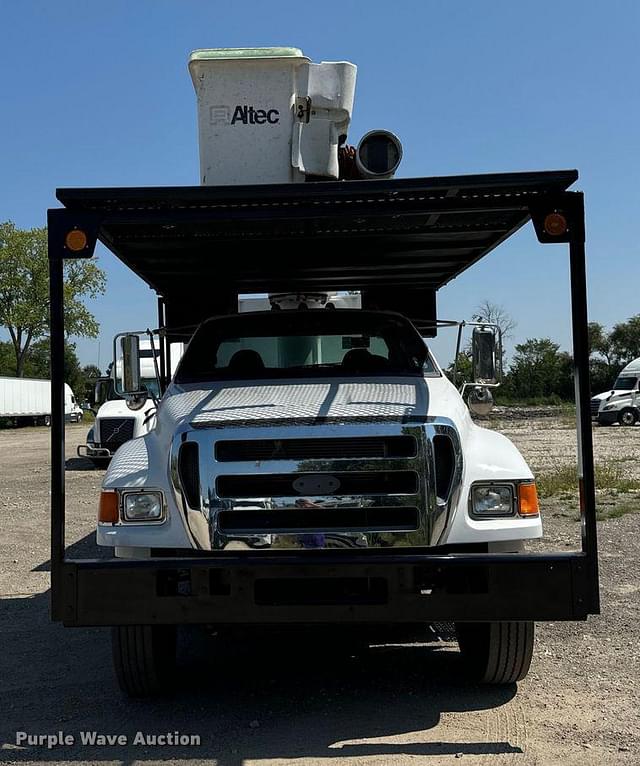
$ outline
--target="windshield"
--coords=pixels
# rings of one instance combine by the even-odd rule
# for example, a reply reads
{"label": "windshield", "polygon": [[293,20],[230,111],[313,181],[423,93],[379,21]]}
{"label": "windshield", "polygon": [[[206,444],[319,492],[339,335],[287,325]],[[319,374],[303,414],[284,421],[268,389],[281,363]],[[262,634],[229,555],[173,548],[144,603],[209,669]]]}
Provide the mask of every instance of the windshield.
{"label": "windshield", "polygon": [[423,340],[409,321],[395,314],[323,309],[319,310],[267,312],[226,317],[205,322],[196,332],[186,351],[176,374],[176,381],[180,383],[220,379],[257,379],[291,377],[395,375],[434,373],[435,368]]}
{"label": "windshield", "polygon": [[635,386],[637,379],[635,376],[627,377],[629,376],[621,376],[616,379],[614,386],[614,390],[632,390]]}

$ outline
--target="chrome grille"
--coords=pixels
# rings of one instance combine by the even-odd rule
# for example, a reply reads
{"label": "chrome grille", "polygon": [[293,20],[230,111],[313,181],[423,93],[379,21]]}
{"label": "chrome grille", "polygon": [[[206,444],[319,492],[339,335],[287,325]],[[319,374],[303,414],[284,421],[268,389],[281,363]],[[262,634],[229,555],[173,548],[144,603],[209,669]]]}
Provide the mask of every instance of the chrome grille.
{"label": "chrome grille", "polygon": [[134,430],[134,418],[99,418],[99,437],[100,445],[113,450],[133,438]]}
{"label": "chrome grille", "polygon": [[392,436],[386,437],[332,438],[285,439],[225,440],[216,443],[216,459],[221,462],[289,459],[293,460],[316,459],[367,458],[391,458],[412,457],[416,455],[417,445],[414,436]]}
{"label": "chrome grille", "polygon": [[[451,497],[458,489],[463,465],[457,433],[449,424],[346,424],[252,428],[255,439],[247,438],[246,428],[225,429],[223,436],[218,428],[187,428],[175,435],[172,456],[172,474],[176,492],[192,535],[203,549],[243,548],[296,549],[332,547],[376,548],[394,546],[423,546],[436,544],[445,526]],[[195,497],[195,471],[185,471],[186,456],[190,466],[199,460],[199,508],[189,497]],[[444,456],[436,454],[444,442],[449,449]],[[184,446],[196,442],[197,450]],[[205,528],[210,539],[202,539]]]}

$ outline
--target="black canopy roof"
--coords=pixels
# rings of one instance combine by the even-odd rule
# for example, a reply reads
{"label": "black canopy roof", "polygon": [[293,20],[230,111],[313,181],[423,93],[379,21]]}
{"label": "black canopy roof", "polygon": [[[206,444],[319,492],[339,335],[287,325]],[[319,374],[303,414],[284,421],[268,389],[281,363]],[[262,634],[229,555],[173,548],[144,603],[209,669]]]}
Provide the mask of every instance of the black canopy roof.
{"label": "black canopy roof", "polygon": [[59,189],[56,196],[70,210],[95,212],[101,220],[98,237],[110,250],[161,295],[196,291],[205,284],[220,293],[276,292],[295,290],[359,289],[403,287],[438,289],[494,248],[529,220],[529,205],[547,194],[563,191],[577,179],[577,170],[425,178],[249,186],[74,189]]}
{"label": "black canopy roof", "polygon": [[496,247],[530,219],[530,207],[567,189],[579,177],[575,170],[406,179],[329,182],[278,185],[71,189],[58,189],[57,198],[71,211],[95,219],[100,240],[164,299],[168,327],[195,325],[209,316],[236,312],[238,293],[349,290],[362,290],[364,308],[396,310],[411,318],[426,336],[435,333],[436,291]]}

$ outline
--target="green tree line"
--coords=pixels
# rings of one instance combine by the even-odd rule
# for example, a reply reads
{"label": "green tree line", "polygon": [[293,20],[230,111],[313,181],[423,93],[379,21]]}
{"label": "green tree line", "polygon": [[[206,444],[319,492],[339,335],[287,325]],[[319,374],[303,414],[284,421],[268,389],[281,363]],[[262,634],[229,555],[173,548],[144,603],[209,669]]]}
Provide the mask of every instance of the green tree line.
{"label": "green tree line", "polygon": [[[9,339],[0,343],[0,375],[5,376],[44,378],[50,378],[49,353],[49,300],[47,234],[47,228],[19,229],[11,221],[0,223],[0,327],[6,331]],[[64,304],[66,337],[65,346],[65,379],[80,400],[87,398],[100,371],[93,365],[80,366],[71,337],[98,337],[99,324],[84,302],[105,292],[106,276],[94,259],[75,259],[64,262]]]}
{"label": "green tree line", "polygon": [[[496,401],[551,402],[573,401],[575,396],[573,374],[573,356],[568,352],[560,349],[560,345],[550,338],[531,338],[514,346],[514,353],[510,360],[503,359],[504,374],[502,384],[496,393]],[[640,313],[616,325],[609,331],[599,322],[589,322],[590,381],[592,396],[610,388],[621,369],[630,361],[640,356]],[[508,338],[516,323],[502,308],[485,301],[478,309],[473,318],[477,321],[493,322],[503,328],[503,337]],[[458,357],[458,383],[472,381],[471,360],[471,350],[468,346]],[[452,376],[453,364],[447,372]]]}

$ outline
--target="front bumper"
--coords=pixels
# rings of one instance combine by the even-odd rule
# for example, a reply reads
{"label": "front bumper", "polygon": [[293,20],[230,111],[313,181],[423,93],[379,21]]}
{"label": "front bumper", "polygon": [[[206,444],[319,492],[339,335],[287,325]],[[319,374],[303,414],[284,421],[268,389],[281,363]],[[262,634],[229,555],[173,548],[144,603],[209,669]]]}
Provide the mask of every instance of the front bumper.
{"label": "front bumper", "polygon": [[589,603],[589,574],[584,553],[534,554],[463,553],[425,554],[416,550],[309,552],[303,557],[293,552],[229,552],[201,557],[106,561],[65,561],[55,581],[57,589],[53,603],[60,606],[53,618],[71,626],[93,626],[143,624],[282,624],[321,623],[384,624],[450,621],[537,620],[581,620],[598,610],[598,605]]}
{"label": "front bumper", "polygon": [[94,458],[109,459],[113,457],[114,452],[113,452],[107,448],[90,445],[86,444],[87,445],[78,445],[76,452],[79,457]]}
{"label": "front bumper", "polygon": [[617,422],[619,411],[611,411],[599,412],[597,416],[597,422],[602,425],[611,425]]}

